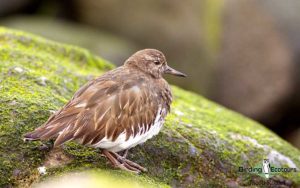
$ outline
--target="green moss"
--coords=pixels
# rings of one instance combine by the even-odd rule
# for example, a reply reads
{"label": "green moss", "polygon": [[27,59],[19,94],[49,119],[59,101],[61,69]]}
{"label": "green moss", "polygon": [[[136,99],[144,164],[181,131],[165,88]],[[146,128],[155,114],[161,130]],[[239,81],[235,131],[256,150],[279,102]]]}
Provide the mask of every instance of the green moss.
{"label": "green moss", "polygon": [[166,188],[171,187],[160,182],[154,181],[153,179],[143,176],[133,176],[123,171],[119,171],[107,170],[95,169],[97,170],[91,170],[87,171],[83,170],[79,172],[73,172],[61,177],[56,175],[51,177],[50,181],[46,179],[39,183],[41,184],[45,184],[49,187],[49,183],[53,182],[58,183],[60,179],[63,180],[61,184],[71,186],[69,187],[76,186],[83,186],[88,188],[101,187],[108,187],[112,188],[116,187],[116,188],[120,187],[127,188],[137,187],[148,188]]}
{"label": "green moss", "polygon": [[[224,186],[227,181],[235,181],[240,185],[247,185],[251,179],[261,178],[253,174],[238,173],[238,166],[250,167],[262,162],[263,158],[274,156],[274,152],[285,157],[285,160],[273,159],[285,165],[293,163],[299,168],[300,166],[299,151],[264,127],[253,121],[213,103],[198,95],[173,87],[174,99],[172,106],[172,113],[168,115],[164,128],[159,135],[144,144],[131,149],[128,158],[148,168],[148,172],[139,176],[113,169],[101,155],[99,150],[78,145],[74,143],[68,143],[63,146],[61,151],[67,160],[62,162],[55,166],[47,165],[47,175],[42,177],[38,174],[37,167],[45,165],[51,156],[51,152],[39,150],[40,142],[32,142],[24,143],[22,139],[23,134],[34,129],[44,123],[53,111],[57,110],[71,98],[74,92],[92,76],[99,75],[114,66],[82,49],[49,41],[29,34],[0,28],[0,151],[0,187],[7,185],[20,186],[27,186],[34,182],[43,181],[49,177],[56,176],[69,172],[96,169],[100,169],[108,173],[127,176],[133,180],[143,179],[153,185],[169,185],[175,187],[203,187]],[[282,177],[291,181],[296,185],[300,185],[300,173],[282,173]]]}
{"label": "green moss", "polygon": [[113,67],[112,65],[82,49],[73,46],[63,45],[21,32],[0,28],[0,95],[0,144],[0,187],[10,184],[16,185],[31,176],[31,170],[42,163],[46,152],[41,152],[36,148],[41,144],[37,142],[24,143],[22,139],[22,135],[45,122],[51,113],[52,110],[56,110],[66,102],[78,88],[88,80],[88,76],[98,74]]}

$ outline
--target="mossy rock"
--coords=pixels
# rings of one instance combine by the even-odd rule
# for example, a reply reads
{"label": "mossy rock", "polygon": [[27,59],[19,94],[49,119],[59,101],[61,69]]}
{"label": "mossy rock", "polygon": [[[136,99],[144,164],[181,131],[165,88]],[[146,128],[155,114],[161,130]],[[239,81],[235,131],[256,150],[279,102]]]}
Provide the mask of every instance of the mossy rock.
{"label": "mossy rock", "polygon": [[119,171],[118,172],[114,171],[97,169],[97,170],[84,171],[78,172],[74,172],[65,174],[59,177],[52,178],[48,178],[46,181],[42,181],[36,184],[35,183],[35,188],[65,188],[74,187],[95,188],[141,188],[139,187],[148,188],[169,188],[169,186],[161,183],[159,184],[149,177],[141,176],[136,177],[131,174]]}
{"label": "mossy rock", "polygon": [[[113,168],[107,163],[105,158],[99,154],[99,150],[78,145],[72,142],[66,144],[61,148],[49,150],[43,150],[42,142],[23,142],[22,135],[40,125],[56,110],[69,100],[77,89],[91,78],[113,68],[111,64],[100,58],[94,56],[87,51],[73,46],[65,45],[46,40],[26,33],[0,28],[0,152],[0,187],[8,187],[15,186],[24,187],[29,186],[33,183],[43,181],[49,177],[56,176],[70,172],[88,170],[100,170],[114,176],[130,178],[134,181],[142,182],[153,187],[206,187],[247,186],[251,184],[264,182],[270,185],[280,185],[291,187],[300,185],[300,172],[279,173],[268,179],[253,173],[238,172],[240,166],[245,167],[252,167],[262,163],[263,158],[269,159],[271,164],[276,166],[297,168],[299,171],[300,163],[300,151],[295,148],[261,125],[238,114],[224,108],[198,95],[183,90],[173,86],[174,102],[172,106],[172,113],[168,116],[164,127],[160,134],[144,144],[131,149],[129,158],[138,163],[148,168],[148,172],[141,175],[130,174]],[[48,174],[42,175],[37,169],[44,165]],[[51,141],[44,143],[51,146]]]}

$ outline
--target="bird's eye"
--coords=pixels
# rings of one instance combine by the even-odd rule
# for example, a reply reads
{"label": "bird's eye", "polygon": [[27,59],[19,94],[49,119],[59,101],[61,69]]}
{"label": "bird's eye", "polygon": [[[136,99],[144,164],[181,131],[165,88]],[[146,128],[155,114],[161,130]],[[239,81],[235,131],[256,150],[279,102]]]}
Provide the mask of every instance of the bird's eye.
{"label": "bird's eye", "polygon": [[157,61],[154,61],[155,66],[156,65],[159,65],[160,63],[160,62],[156,60]]}

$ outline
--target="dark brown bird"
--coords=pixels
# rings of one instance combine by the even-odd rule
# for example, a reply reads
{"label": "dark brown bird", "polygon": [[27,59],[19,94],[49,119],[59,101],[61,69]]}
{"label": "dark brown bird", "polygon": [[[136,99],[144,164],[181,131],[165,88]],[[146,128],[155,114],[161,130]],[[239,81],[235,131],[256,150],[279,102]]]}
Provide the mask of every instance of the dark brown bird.
{"label": "dark brown bird", "polygon": [[[154,49],[147,49],[136,52],[123,65],[89,82],[78,90],[67,104],[49,118],[47,122],[33,131],[25,135],[25,140],[44,140],[56,138],[54,146],[58,146],[68,141],[74,140],[82,144],[102,149],[102,153],[106,156],[113,165],[125,170],[136,172],[145,171],[146,169],[133,162],[126,159],[128,149],[144,142],[159,133],[165,118],[170,109],[170,105],[172,101],[172,96],[170,88],[167,82],[162,77],[163,74],[170,74],[185,77],[186,75],[173,69],[167,65],[166,59],[162,52]],[[125,155],[121,157],[117,152],[124,151]]]}

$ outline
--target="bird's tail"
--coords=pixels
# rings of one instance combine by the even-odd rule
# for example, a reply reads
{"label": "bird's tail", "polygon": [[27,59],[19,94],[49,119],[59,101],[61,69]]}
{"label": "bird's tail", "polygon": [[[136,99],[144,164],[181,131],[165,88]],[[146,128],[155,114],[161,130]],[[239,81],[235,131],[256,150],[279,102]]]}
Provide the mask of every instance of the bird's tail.
{"label": "bird's tail", "polygon": [[33,141],[40,140],[39,135],[38,137],[38,133],[37,135],[35,131],[32,132],[27,133],[23,136],[23,140],[26,141]]}
{"label": "bird's tail", "polygon": [[54,124],[56,125],[48,124],[47,124],[40,127],[39,127],[33,131],[25,134],[24,137],[24,141],[29,141],[44,140],[48,140],[52,138],[56,137],[61,134],[60,133],[60,132],[65,129],[64,124],[58,124],[60,125]]}

